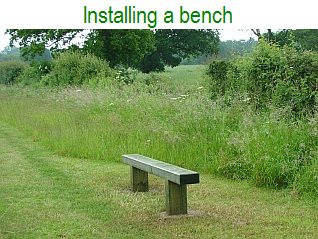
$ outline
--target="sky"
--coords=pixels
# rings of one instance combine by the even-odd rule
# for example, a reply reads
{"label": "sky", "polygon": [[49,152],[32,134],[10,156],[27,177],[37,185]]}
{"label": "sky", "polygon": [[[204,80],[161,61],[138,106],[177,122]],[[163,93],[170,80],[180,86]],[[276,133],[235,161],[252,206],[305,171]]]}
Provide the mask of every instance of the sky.
{"label": "sky", "polygon": [[[220,33],[221,31],[220,37],[222,41],[229,40],[247,40],[251,38],[251,37],[255,38],[255,37],[251,31],[250,29],[246,30],[221,30]],[[8,47],[10,37],[8,36],[10,35],[5,35],[5,31],[4,29],[0,29],[0,51],[2,51],[7,45]]]}

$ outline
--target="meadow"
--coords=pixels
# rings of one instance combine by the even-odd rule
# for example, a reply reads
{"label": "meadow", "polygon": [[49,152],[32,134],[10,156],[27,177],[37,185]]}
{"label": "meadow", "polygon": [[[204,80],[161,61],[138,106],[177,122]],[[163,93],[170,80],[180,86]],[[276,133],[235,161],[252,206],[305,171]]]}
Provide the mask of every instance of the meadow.
{"label": "meadow", "polygon": [[[318,165],[317,156],[318,115],[313,115],[306,119],[293,120],[285,116],[285,108],[272,108],[266,111],[256,112],[245,96],[221,97],[211,101],[205,77],[206,66],[181,66],[148,76],[138,73],[133,84],[116,84],[103,87],[49,87],[0,86],[1,174],[0,236],[7,238],[95,238],[177,238],[314,238],[318,237],[317,197],[318,193],[317,170]],[[146,194],[136,194],[129,191],[129,170],[121,162],[121,154],[138,153],[200,172],[203,183],[189,188],[190,209],[200,211],[199,215],[193,217],[161,218],[158,213],[164,210],[163,183],[159,178],[152,177],[153,190]]]}

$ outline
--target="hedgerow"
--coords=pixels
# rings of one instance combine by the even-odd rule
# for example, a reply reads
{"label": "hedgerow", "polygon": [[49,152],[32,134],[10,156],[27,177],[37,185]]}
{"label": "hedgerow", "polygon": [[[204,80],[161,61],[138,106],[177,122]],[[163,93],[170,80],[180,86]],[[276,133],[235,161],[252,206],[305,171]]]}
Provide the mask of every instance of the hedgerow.
{"label": "hedgerow", "polygon": [[288,46],[282,48],[274,44],[260,41],[252,53],[239,59],[234,60],[230,62],[220,61],[215,61],[210,64],[207,72],[210,92],[211,96],[238,93],[247,93],[249,100],[259,109],[269,108],[272,104],[276,107],[287,107],[293,115],[301,115],[314,112],[317,106],[318,93],[318,53],[309,51],[300,51]]}
{"label": "hedgerow", "polygon": [[8,61],[4,62],[0,62],[0,84],[2,84],[11,85],[16,83],[18,77],[24,70],[27,66],[27,63],[26,63],[22,61]]}

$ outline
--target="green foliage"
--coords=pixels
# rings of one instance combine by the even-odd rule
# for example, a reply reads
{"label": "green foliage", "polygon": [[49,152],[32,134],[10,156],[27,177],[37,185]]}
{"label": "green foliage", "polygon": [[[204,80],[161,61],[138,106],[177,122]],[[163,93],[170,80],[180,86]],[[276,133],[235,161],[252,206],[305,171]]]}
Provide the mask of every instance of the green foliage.
{"label": "green foliage", "polygon": [[4,62],[0,62],[0,84],[12,85],[12,84],[16,83],[18,77],[24,70],[27,66],[27,64],[21,61],[6,61]]}
{"label": "green foliage", "polygon": [[[248,97],[255,105],[259,109],[267,108],[272,104],[278,107],[288,107],[293,115],[300,115],[309,112],[313,112],[317,104],[318,53],[307,51],[299,51],[291,47],[286,46],[281,48],[276,45],[261,41],[251,54],[243,57],[232,62],[231,67],[227,67],[227,72],[214,76],[215,72],[209,70],[208,72],[210,85],[218,85],[222,90],[216,87],[210,87],[211,95],[238,92],[248,93]],[[214,69],[218,68],[218,71],[224,71],[225,67],[221,64],[215,68],[213,61],[208,69]],[[224,82],[228,82],[225,85],[219,82],[219,78]]]}
{"label": "green foliage", "polygon": [[195,56],[191,56],[187,58],[182,60],[181,64],[184,65],[208,65],[211,61],[221,59],[226,60],[230,60],[236,57],[238,57],[248,53],[252,52],[254,48],[257,44],[257,41],[251,38],[251,39],[244,41],[246,40],[232,40],[222,41],[218,44],[218,48],[219,48],[217,53],[215,52],[212,54],[208,54],[204,53],[203,55]]}
{"label": "green foliage", "polygon": [[[98,76],[88,81],[88,85],[103,86],[103,89],[88,89],[82,86],[80,91],[71,87],[63,88],[59,90],[5,87],[0,88],[0,120],[16,127],[45,145],[59,154],[75,157],[115,161],[120,160],[120,155],[129,152],[135,152],[159,159],[204,173],[217,174],[233,179],[245,179],[257,186],[275,188],[285,188],[298,195],[316,195],[317,149],[317,114],[308,118],[300,117],[296,120],[286,117],[289,109],[270,107],[265,111],[255,111],[248,94],[226,95],[212,101],[203,86],[204,67],[180,66],[176,68],[168,68],[165,73],[137,74],[133,84],[108,84],[107,78]],[[245,68],[244,74],[250,69],[252,62],[238,62],[229,66],[228,77],[232,85],[233,77],[229,75]],[[237,78],[236,84],[248,84],[238,80],[245,75],[235,74]]]}
{"label": "green foliage", "polygon": [[233,40],[229,40],[222,42],[220,42],[219,47],[219,51],[217,55],[219,57],[223,59],[231,59],[234,57],[241,56],[247,53],[248,53],[252,52],[254,48],[257,44],[257,41],[251,38],[252,39],[246,40],[248,41],[240,40],[239,41]]}
{"label": "green foliage", "polygon": [[148,52],[153,50],[155,41],[153,32],[149,30],[96,30],[91,32],[85,42],[83,50],[90,52],[95,55],[109,62],[112,67],[119,65],[136,68],[139,66],[140,62]]}
{"label": "green foliage", "polygon": [[3,61],[11,61],[18,60],[30,62],[36,62],[51,61],[52,59],[51,53],[48,49],[44,49],[44,51],[43,52],[35,53],[38,51],[35,51],[33,55],[29,54],[30,49],[26,48],[22,48],[20,49],[16,47],[7,47],[1,52],[0,53],[0,62]]}
{"label": "green foliage", "polygon": [[250,92],[255,100],[256,98],[259,104],[265,104],[272,101],[273,104],[279,107],[289,107],[293,113],[299,114],[308,111],[312,112],[315,107],[315,100],[317,96],[318,72],[318,54],[313,52],[306,51],[302,52],[298,51],[293,48],[285,46],[283,49],[273,45],[261,42],[252,55],[251,59],[252,63],[249,74]]}
{"label": "green foliage", "polygon": [[[37,55],[41,55],[45,53],[46,45],[50,45],[50,49],[55,50],[68,43],[73,39],[80,36],[78,35],[84,30],[70,29],[10,29],[5,32],[11,35],[10,42],[10,46],[17,42],[23,49],[22,56],[27,58],[31,57],[32,58]],[[71,47],[74,45],[70,45],[70,49]]]}
{"label": "green foliage", "polygon": [[263,34],[264,40],[265,38],[268,42],[272,42],[277,44],[281,46],[289,45],[290,46],[294,46],[299,49],[306,50],[311,50],[318,51],[318,44],[317,46],[318,38],[318,30],[316,29],[299,29],[293,30],[289,29],[285,29],[280,31],[268,33]]}
{"label": "green foliage", "polygon": [[145,73],[155,71],[159,72],[164,70],[164,66],[169,66],[173,67],[177,66],[181,63],[182,59],[192,56],[206,55],[210,55],[217,52],[217,48],[219,41],[218,31],[212,30],[157,30],[155,33],[155,47],[153,51],[149,51],[141,62],[140,65],[140,70]]}
{"label": "green foliage", "polygon": [[[44,53],[46,45],[50,44],[50,48],[53,52],[64,51],[60,47],[69,44],[69,49],[76,50],[81,50],[95,55],[109,62],[112,67],[118,65],[123,65],[127,67],[137,67],[146,53],[153,50],[154,44],[154,33],[149,30],[92,30],[89,32],[83,30],[69,29],[40,29],[32,30],[18,29],[16,30],[8,30],[8,33],[12,36],[10,40],[11,44],[18,42],[23,49],[23,56],[27,57],[31,56],[32,57]],[[84,46],[80,49],[80,47],[69,43],[76,38],[80,38],[84,39]]]}
{"label": "green foliage", "polygon": [[148,30],[114,30],[110,29],[104,30],[92,30],[88,33],[83,30],[51,29],[47,29],[25,30],[22,29],[18,30],[10,30],[6,31],[11,35],[11,44],[18,42],[23,49],[23,55],[26,57],[30,56],[33,57],[37,54],[44,52],[46,46],[50,44],[50,50],[55,51],[61,51],[61,47],[71,43],[71,41],[83,33],[84,43],[82,48],[75,45],[70,45],[69,49],[76,49],[91,53],[109,62],[111,67],[119,65],[139,69],[147,73],[153,71],[163,71],[165,66],[175,66],[179,65],[182,59],[191,56],[216,53],[219,39],[217,30],[158,30],[154,31]]}
{"label": "green foliage", "polygon": [[270,101],[272,93],[273,88],[276,86],[277,82],[284,78],[284,69],[287,63],[286,58],[282,56],[282,52],[280,48],[274,45],[268,44],[265,42],[260,42],[253,52],[250,59],[251,63],[250,68],[247,75],[249,84],[248,89],[252,99],[254,99],[258,107],[264,107],[264,105]]}
{"label": "green foliage", "polygon": [[42,82],[46,85],[53,86],[78,85],[81,85],[88,82],[93,78],[98,77],[112,77],[114,73],[112,69],[109,66],[107,62],[91,54],[83,54],[77,51],[70,51],[59,54],[53,61],[52,64],[53,67],[50,73],[46,75],[42,78]]}
{"label": "green foliage", "polygon": [[20,52],[18,48],[12,47],[7,47],[2,51],[0,53],[0,62],[3,61],[20,61],[22,60],[20,56]]}
{"label": "green foliage", "polygon": [[17,80],[17,82],[21,83],[23,85],[32,85],[36,84],[40,82],[44,76],[50,73],[52,69],[52,63],[47,61],[42,61],[44,62],[34,62],[27,66],[24,71],[20,74]]}
{"label": "green foliage", "polygon": [[[161,72],[164,71],[165,67],[165,63],[162,61],[161,56],[159,52],[153,52],[145,55],[140,64],[140,68],[143,73],[157,72]],[[176,57],[177,58],[173,58],[178,60],[175,61],[179,61],[181,59]]]}
{"label": "green foliage", "polygon": [[278,106],[283,106],[290,107],[293,112],[298,113],[304,113],[307,111],[313,111],[317,105],[318,89],[318,54],[313,52],[308,51],[302,52],[298,52],[291,48],[285,48],[285,51],[283,57],[286,57],[287,63],[283,72],[285,74],[283,78],[275,85],[273,92],[273,103]]}
{"label": "green foliage", "polygon": [[135,81],[136,77],[137,71],[129,68],[127,68],[123,66],[117,66],[116,69],[116,74],[115,78],[119,83],[129,85],[127,84],[131,84]]}
{"label": "green foliage", "polygon": [[216,61],[212,61],[209,65],[206,73],[208,74],[210,78],[209,83],[210,92],[212,93],[212,98],[220,94],[224,94],[225,92],[227,81],[227,73],[230,63],[229,61],[221,60],[214,60]]}
{"label": "green foliage", "polygon": [[293,30],[292,33],[294,35],[295,39],[295,41],[299,44],[302,49],[318,51],[318,29],[295,29],[297,30]]}

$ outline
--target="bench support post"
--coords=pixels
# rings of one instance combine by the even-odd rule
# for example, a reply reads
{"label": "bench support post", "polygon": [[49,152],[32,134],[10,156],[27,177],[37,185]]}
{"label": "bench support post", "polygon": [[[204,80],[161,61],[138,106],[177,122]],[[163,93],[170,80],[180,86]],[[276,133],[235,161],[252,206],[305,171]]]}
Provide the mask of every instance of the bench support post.
{"label": "bench support post", "polygon": [[180,185],[175,183],[168,180],[167,179],[165,184],[166,198],[166,213],[169,215],[187,214],[187,186],[186,184],[182,184]]}
{"label": "bench support post", "polygon": [[131,187],[133,192],[146,192],[149,190],[148,177],[148,173],[137,168],[133,167],[131,167]]}

